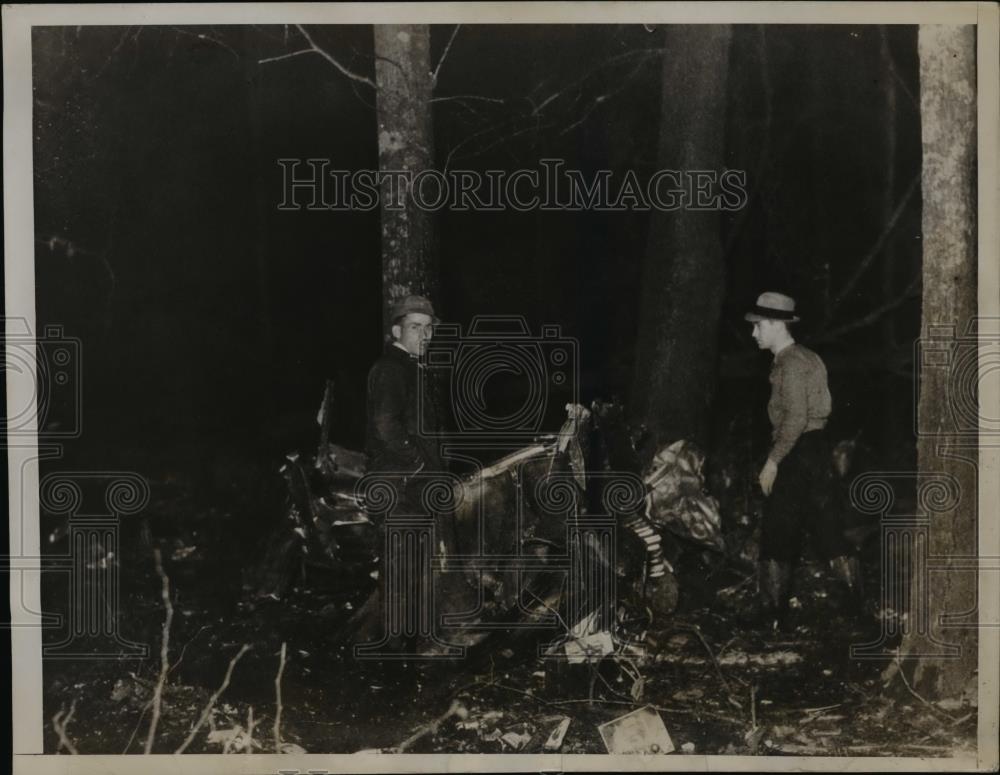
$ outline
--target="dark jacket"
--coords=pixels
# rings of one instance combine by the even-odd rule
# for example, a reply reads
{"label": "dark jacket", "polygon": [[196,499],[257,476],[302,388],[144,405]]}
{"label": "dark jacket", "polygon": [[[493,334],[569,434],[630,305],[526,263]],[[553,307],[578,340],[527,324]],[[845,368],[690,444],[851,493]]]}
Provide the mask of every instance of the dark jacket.
{"label": "dark jacket", "polygon": [[432,391],[428,390],[422,413],[417,408],[422,394],[419,388],[422,370],[416,358],[390,342],[369,372],[367,384],[367,416],[366,449],[369,471],[443,471],[438,452],[438,441],[432,434],[438,430],[438,419]]}

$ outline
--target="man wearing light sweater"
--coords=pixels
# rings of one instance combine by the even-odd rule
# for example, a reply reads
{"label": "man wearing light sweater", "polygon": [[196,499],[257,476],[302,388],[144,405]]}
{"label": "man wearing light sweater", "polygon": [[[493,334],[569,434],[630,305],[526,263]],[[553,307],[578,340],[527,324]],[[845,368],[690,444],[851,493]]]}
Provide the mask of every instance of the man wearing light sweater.
{"label": "man wearing light sweater", "polygon": [[784,626],[793,565],[800,555],[803,532],[811,532],[817,550],[846,584],[854,603],[860,594],[860,567],[844,535],[841,516],[833,509],[832,488],[832,451],[824,430],[832,408],[825,365],[816,353],[795,342],[788,325],[798,320],[793,299],[781,293],[765,292],[744,319],[754,324],[753,336],[759,348],[769,350],[775,355],[770,374],[771,391],[768,413],[772,428],[772,441],[767,460],[758,477],[765,498],[760,550],[760,600],[757,622],[769,626]]}

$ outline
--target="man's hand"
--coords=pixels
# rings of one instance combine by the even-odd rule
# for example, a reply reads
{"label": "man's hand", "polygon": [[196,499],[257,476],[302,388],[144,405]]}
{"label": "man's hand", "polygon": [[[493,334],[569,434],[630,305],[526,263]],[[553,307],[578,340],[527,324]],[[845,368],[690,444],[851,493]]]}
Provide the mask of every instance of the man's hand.
{"label": "man's hand", "polygon": [[769,496],[772,490],[779,466],[772,460],[769,457],[759,475],[759,483],[762,491],[765,496]]}

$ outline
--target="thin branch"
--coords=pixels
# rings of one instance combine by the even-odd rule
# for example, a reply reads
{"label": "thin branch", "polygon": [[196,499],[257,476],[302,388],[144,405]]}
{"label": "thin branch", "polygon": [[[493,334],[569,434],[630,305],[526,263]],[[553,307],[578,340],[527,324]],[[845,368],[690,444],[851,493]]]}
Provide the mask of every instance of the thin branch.
{"label": "thin branch", "polygon": [[438,75],[443,64],[447,56],[461,26],[460,24],[457,24],[454,29],[438,62],[431,75],[432,86],[437,84]]}
{"label": "thin branch", "polygon": [[713,664],[718,677],[724,688],[728,696],[729,702],[743,713],[743,707],[735,698],[728,682],[722,673],[721,666],[716,656],[698,626],[694,624],[690,625],[677,623],[673,625],[676,628],[691,631],[696,635],[709,655]]}
{"label": "thin branch", "polygon": [[909,682],[905,675],[905,671],[900,661],[899,650],[897,647],[896,652],[896,656],[894,660],[898,668],[898,674],[902,680],[906,688],[912,696],[929,708],[932,712],[954,724],[962,719],[957,719],[939,709],[915,691]]}
{"label": "thin branch", "polygon": [[[553,614],[557,621],[562,627],[567,636],[571,636],[571,629],[557,610],[554,609],[529,588],[525,587],[523,591],[531,595],[534,600],[540,604],[544,609]],[[560,587],[560,597],[562,596],[562,592],[566,584],[565,578]]]}
{"label": "thin branch", "polygon": [[161,553],[159,548],[154,548],[154,558],[156,571],[161,580],[161,595],[166,612],[162,630],[160,656],[161,667],[158,679],[154,689],[152,701],[152,714],[144,746],[144,755],[150,755],[155,740],[156,732],[160,716],[163,690],[170,668],[168,656],[170,631],[174,613],[172,603],[170,599],[170,586],[169,579],[163,570]]}
{"label": "thin branch", "polygon": [[353,80],[367,85],[374,89],[376,85],[374,81],[368,77],[357,74],[347,68],[328,52],[318,46],[303,25],[297,24],[295,26],[304,37],[310,45],[311,49],[328,61],[345,76]]}
{"label": "thin branch", "polygon": [[394,67],[405,77],[407,74],[402,65],[395,60],[377,53],[372,55],[373,60],[377,62],[380,61],[384,62]]}
{"label": "thin branch", "polygon": [[[447,174],[453,157],[459,149],[471,142],[475,139],[489,133],[498,131],[499,126],[487,126],[486,128],[476,131],[451,148],[446,158],[443,167],[443,172]],[[505,122],[501,122],[500,126],[507,124],[513,125],[515,121],[513,118]]]}
{"label": "thin branch", "polygon": [[203,33],[196,33],[188,31],[178,27],[170,27],[173,31],[179,34],[186,35],[204,41],[210,42],[229,51],[239,62],[240,56],[237,51],[223,41]]}
{"label": "thin branch", "polygon": [[282,743],[280,730],[282,710],[283,710],[281,691],[281,681],[286,662],[286,644],[284,641],[281,648],[279,668],[275,680],[276,704],[276,713],[273,728],[274,744],[276,753],[280,753]]}
{"label": "thin branch", "polygon": [[[919,100],[915,97],[913,93],[902,77],[896,65],[895,57],[892,55],[891,46],[887,45],[889,40],[885,39],[885,47],[890,73],[908,98],[911,104],[919,113],[920,107]],[[883,35],[885,28],[883,26]]]}
{"label": "thin branch", "polygon": [[203,625],[195,634],[194,636],[185,643],[177,660],[169,667],[169,672],[173,672],[179,665],[183,659],[187,648],[209,625]]}
{"label": "thin branch", "polygon": [[114,47],[103,65],[96,73],[94,77],[99,78],[107,69],[113,60],[115,56],[125,43],[132,31],[132,26],[127,26],[118,43]]}
{"label": "thin branch", "polygon": [[873,246],[860,263],[833,301],[831,307],[831,312],[837,308],[851,292],[870,265],[879,254],[884,244],[893,231],[906,206],[916,190],[921,178],[918,172],[911,181],[906,191],[891,215],[885,227]]}
{"label": "thin branch", "polygon": [[122,752],[122,755],[126,754],[130,748],[132,743],[134,740],[145,714],[150,708],[152,704],[152,699],[144,705],[138,718],[128,742]]}
{"label": "thin branch", "polygon": [[64,711],[61,709],[52,719],[52,724],[59,738],[60,750],[63,746],[68,750],[70,754],[78,755],[79,751],[68,737],[66,731],[69,723],[75,713],[76,700],[74,699],[72,702],[68,713],[62,718]]}
{"label": "thin branch", "polygon": [[179,754],[183,753],[191,743],[202,725],[206,722],[214,707],[218,699],[228,686],[230,681],[233,670],[236,664],[246,652],[250,650],[250,646],[245,643],[229,663],[224,679],[221,685],[210,697],[198,720],[184,741],[174,753]]}
{"label": "thin branch", "polygon": [[311,54],[316,53],[314,49],[308,48],[276,56],[259,59],[257,64],[264,64],[288,59],[305,54]]}
{"label": "thin branch", "polygon": [[428,734],[436,733],[441,724],[453,716],[464,718],[468,716],[468,711],[462,703],[453,699],[450,705],[446,712],[435,718],[420,728],[409,737],[393,749],[393,753],[403,753],[415,743]]}
{"label": "thin branch", "polygon": [[255,724],[252,704],[248,709],[248,714],[246,735],[245,754],[252,754],[253,746],[253,735]]}
{"label": "thin branch", "polygon": [[[476,681],[471,685],[480,686],[486,688],[494,688],[501,689],[518,694],[533,700],[545,706],[557,706],[562,703],[549,701],[525,691],[512,687],[501,684],[491,680],[492,681]],[[580,702],[588,702],[588,700],[580,700]]]}
{"label": "thin branch", "polygon": [[477,95],[452,95],[450,96],[436,97],[428,100],[428,103],[436,103],[452,101],[463,101],[467,100],[482,101],[498,104],[505,104],[505,100],[501,98],[488,97]]}
{"label": "thin branch", "polygon": [[813,341],[820,342],[831,341],[846,333],[865,327],[874,323],[887,313],[899,307],[913,297],[913,292],[919,287],[922,277],[921,273],[917,272],[908,285],[900,295],[877,308],[861,318],[846,324],[815,337]]}
{"label": "thin branch", "polygon": [[[483,154],[493,148],[521,135],[538,131],[538,127],[527,127],[506,135],[501,135],[498,133],[497,139],[473,152],[468,153],[455,157],[455,160],[467,160]],[[446,173],[450,167],[450,164],[456,151],[476,138],[493,131],[497,131],[499,127],[489,127],[471,135],[454,147],[449,153],[443,171]],[[553,125],[547,124],[546,127]]]}
{"label": "thin branch", "polygon": [[616,96],[626,89],[628,85],[642,69],[651,59],[643,60],[618,82],[617,88],[596,97],[590,106],[581,117],[559,132],[559,136],[566,134],[586,121],[593,112],[604,103]]}
{"label": "thin branch", "polygon": [[604,59],[597,65],[565,87],[551,94],[536,106],[531,98],[526,98],[533,107],[532,116],[536,115],[552,102],[579,87],[595,74],[622,61],[639,56],[662,55],[667,49],[663,47],[636,49],[635,50]]}

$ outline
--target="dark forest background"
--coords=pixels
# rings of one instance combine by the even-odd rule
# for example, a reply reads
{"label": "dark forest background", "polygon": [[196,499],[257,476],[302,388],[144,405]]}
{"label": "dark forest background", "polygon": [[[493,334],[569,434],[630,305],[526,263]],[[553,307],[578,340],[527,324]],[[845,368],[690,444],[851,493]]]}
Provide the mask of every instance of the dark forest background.
{"label": "dark forest background", "polygon": [[[281,452],[315,443],[315,416],[328,376],[338,385],[333,439],[356,449],[363,443],[365,373],[382,346],[379,213],[278,211],[283,186],[277,158],[329,158],[336,169],[378,169],[374,94],[315,55],[258,63],[294,49],[294,27],[69,27],[33,29],[37,324],[57,324],[82,341],[83,433],[66,451],[93,466],[128,464],[146,474],[158,467],[204,469],[226,456],[279,461]],[[798,298],[803,318],[798,335],[827,359],[835,401],[834,432],[842,438],[858,434],[884,465],[913,465],[912,347],[919,330],[920,216],[920,130],[916,26],[734,26],[727,81],[726,168],[747,170],[749,204],[723,219],[726,275],[711,449],[722,452],[734,438],[753,438],[765,452],[768,353],[758,353],[742,314],[763,289],[782,290]],[[537,168],[540,158],[557,158],[588,175],[601,168],[645,177],[656,169],[662,70],[657,29],[640,26],[463,26],[452,42],[435,94],[489,97],[435,102],[433,117],[438,166],[479,170]],[[553,322],[581,342],[581,398],[630,397],[648,213],[441,212],[437,218],[441,291],[435,302],[443,319],[467,325],[476,314],[521,314],[534,326]],[[371,26],[310,27],[316,42],[357,73],[374,68]],[[439,60],[455,28],[432,27],[432,62]],[[69,406],[55,401],[45,420],[65,423]],[[530,109],[553,96],[539,115]]]}

